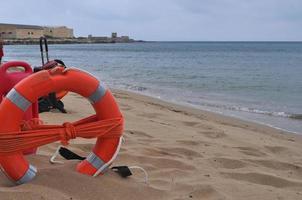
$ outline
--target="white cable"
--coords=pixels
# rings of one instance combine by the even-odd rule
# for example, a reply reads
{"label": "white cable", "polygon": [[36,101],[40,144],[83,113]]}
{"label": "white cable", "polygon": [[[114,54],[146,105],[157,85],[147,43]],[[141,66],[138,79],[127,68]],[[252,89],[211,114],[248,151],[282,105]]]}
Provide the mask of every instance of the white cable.
{"label": "white cable", "polygon": [[64,162],[60,161],[55,161],[56,157],[59,155],[59,151],[62,146],[63,145],[59,145],[56,150],[55,152],[49,160],[50,163],[53,164],[64,164]]}
{"label": "white cable", "polygon": [[126,143],[126,140],[123,136],[122,139],[123,143]]}
{"label": "white cable", "polygon": [[[112,163],[116,158],[120,150],[122,143],[126,140],[122,137],[119,138],[119,143],[117,148],[114,154],[110,160],[106,163],[99,169],[97,170],[93,176],[94,177],[98,176],[102,171],[112,164]],[[64,164],[64,162],[55,160],[58,155],[59,155],[59,151],[62,146],[63,145],[59,145],[56,150],[52,156],[49,161],[52,164]],[[142,170],[145,176],[144,182],[147,184],[148,184],[148,180],[149,178],[148,174],[145,169],[139,166],[130,166],[127,168],[132,169],[137,169]]]}
{"label": "white cable", "polygon": [[119,139],[119,143],[117,148],[114,154],[111,159],[100,168],[97,170],[93,176],[93,177],[97,177],[102,171],[112,164],[112,163],[116,158],[120,150],[122,142],[123,138],[122,140],[123,137],[121,136]]}
{"label": "white cable", "polygon": [[145,183],[148,184],[148,178],[149,180],[148,175],[148,174],[145,169],[139,166],[130,166],[127,168],[132,169],[139,169],[144,172],[145,176]]}

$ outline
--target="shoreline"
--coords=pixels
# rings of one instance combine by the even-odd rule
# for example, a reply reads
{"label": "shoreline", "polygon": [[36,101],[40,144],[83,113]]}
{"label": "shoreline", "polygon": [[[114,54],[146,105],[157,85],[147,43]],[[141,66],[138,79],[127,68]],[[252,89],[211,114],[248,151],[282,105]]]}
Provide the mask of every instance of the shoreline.
{"label": "shoreline", "polygon": [[[110,38],[103,39],[93,38],[86,38],[82,37],[84,38],[67,38],[63,39],[51,38],[47,38],[48,44],[106,44],[125,43],[139,43],[144,42],[146,41],[139,40],[135,40],[131,39],[127,40],[117,40]],[[4,39],[4,44],[7,45],[35,45],[40,44],[40,40],[38,39]]]}
{"label": "shoreline", "polygon": [[272,129],[277,132],[284,134],[292,134],[300,136],[302,136],[300,132],[290,131],[282,128],[276,127],[273,125],[259,122],[245,119],[241,118],[238,116],[231,116],[213,111],[205,110],[196,106],[190,104],[182,103],[178,103],[164,99],[159,98],[155,97],[150,94],[147,94],[142,92],[124,89],[114,88],[112,88],[112,91],[115,92],[124,93],[128,93],[134,96],[136,96],[144,98],[149,98],[158,103],[159,105],[171,107],[172,110],[175,106],[179,108],[180,112],[185,112],[185,110],[190,110],[190,112],[194,113],[198,116],[199,115],[206,115],[211,116],[211,119],[216,118],[218,118],[222,120],[225,120],[232,123],[237,123],[233,121],[237,121],[243,124],[255,126],[261,126],[265,129]]}

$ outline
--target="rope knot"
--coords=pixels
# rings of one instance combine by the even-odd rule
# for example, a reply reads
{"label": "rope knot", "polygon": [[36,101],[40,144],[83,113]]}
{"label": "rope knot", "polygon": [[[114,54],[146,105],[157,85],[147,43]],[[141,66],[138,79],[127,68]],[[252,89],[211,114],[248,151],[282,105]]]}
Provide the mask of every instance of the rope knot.
{"label": "rope knot", "polygon": [[43,121],[37,118],[33,118],[33,119],[27,121],[23,120],[21,123],[20,127],[22,131],[31,130],[35,129],[37,126],[38,128],[38,126],[43,124]]}
{"label": "rope knot", "polygon": [[64,124],[63,122],[64,131],[61,135],[61,143],[64,145],[68,145],[68,141],[71,139],[75,139],[77,135],[76,136],[77,131],[76,133],[76,128],[73,124],[69,122],[65,122]]}

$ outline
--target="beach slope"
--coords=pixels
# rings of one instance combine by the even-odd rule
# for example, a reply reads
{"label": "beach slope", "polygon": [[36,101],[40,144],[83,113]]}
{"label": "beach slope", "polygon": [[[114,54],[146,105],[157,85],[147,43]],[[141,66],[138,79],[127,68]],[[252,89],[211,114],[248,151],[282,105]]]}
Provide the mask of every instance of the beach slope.
{"label": "beach slope", "polygon": [[[24,185],[13,187],[4,175],[0,175],[0,199],[66,199],[70,200],[83,199],[121,199],[125,200],[142,199],[231,199],[259,200],[284,199],[302,199],[302,137],[268,127],[182,106],[178,106],[148,97],[123,91],[114,91],[115,96],[126,119],[125,140],[120,153],[113,165],[141,166],[148,172],[149,178],[148,184],[144,183],[144,174],[138,170],[133,170],[133,176],[126,179],[121,178],[115,173],[111,171],[102,176],[94,178],[80,174],[75,171],[76,161],[63,161],[66,163],[52,165],[47,161],[59,144],[51,144],[40,148],[37,155],[28,157],[31,163],[39,168],[37,176],[32,182]],[[68,114],[62,114],[57,112],[45,113],[41,115],[46,124],[55,123],[59,124],[65,121],[73,121],[87,116],[94,113],[88,101],[75,94],[69,94],[64,100]],[[70,148],[81,155],[86,156],[93,146],[95,140],[76,139],[70,143]]]}

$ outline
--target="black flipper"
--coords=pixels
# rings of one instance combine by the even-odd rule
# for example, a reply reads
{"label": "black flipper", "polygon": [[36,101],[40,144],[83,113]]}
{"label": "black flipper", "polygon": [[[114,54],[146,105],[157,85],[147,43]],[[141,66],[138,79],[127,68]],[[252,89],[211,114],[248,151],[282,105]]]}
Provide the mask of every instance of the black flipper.
{"label": "black flipper", "polygon": [[116,166],[111,168],[114,172],[118,173],[121,177],[125,178],[132,175],[132,173],[129,168],[128,166]]}
{"label": "black flipper", "polygon": [[84,160],[87,158],[78,155],[78,154],[75,153],[66,148],[62,147],[59,150],[59,154],[67,160]]}

